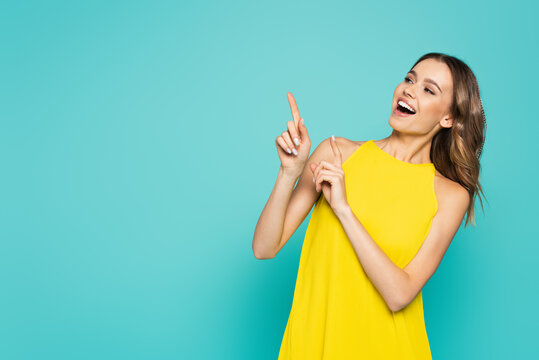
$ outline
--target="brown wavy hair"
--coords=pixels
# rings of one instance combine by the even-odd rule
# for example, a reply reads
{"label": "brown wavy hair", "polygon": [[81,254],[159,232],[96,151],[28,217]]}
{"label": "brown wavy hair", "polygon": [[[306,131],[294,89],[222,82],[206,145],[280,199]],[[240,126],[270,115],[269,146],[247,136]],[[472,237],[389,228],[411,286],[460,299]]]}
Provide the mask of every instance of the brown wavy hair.
{"label": "brown wavy hair", "polygon": [[475,218],[474,204],[475,196],[479,198],[484,213],[483,202],[479,196],[479,192],[485,197],[479,181],[480,169],[480,158],[485,140],[486,126],[486,119],[483,108],[477,80],[474,74],[467,64],[457,58],[443,53],[431,52],[420,57],[412,67],[412,69],[420,62],[427,59],[434,59],[444,63],[449,67],[453,80],[453,99],[451,107],[451,111],[453,118],[453,126],[449,128],[443,128],[433,136],[430,153],[431,159],[438,171],[446,177],[460,184],[467,189],[471,200],[467,211],[465,226],[471,221],[475,227]]}

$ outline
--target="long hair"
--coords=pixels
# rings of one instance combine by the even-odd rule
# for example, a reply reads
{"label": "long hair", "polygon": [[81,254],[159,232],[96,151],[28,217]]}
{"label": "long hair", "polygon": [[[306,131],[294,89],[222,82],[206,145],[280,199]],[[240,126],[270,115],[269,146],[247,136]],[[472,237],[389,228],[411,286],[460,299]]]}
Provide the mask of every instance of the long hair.
{"label": "long hair", "polygon": [[411,68],[423,60],[432,58],[444,63],[448,66],[452,74],[453,82],[453,98],[450,110],[453,117],[453,126],[449,128],[443,128],[433,136],[430,154],[432,160],[437,170],[446,177],[460,184],[467,189],[471,201],[467,210],[466,227],[470,221],[475,225],[474,199],[478,197],[484,212],[483,203],[479,195],[481,193],[485,197],[479,181],[480,169],[480,159],[485,139],[486,121],[481,99],[477,80],[471,69],[461,59],[442,53],[431,52],[420,57]]}

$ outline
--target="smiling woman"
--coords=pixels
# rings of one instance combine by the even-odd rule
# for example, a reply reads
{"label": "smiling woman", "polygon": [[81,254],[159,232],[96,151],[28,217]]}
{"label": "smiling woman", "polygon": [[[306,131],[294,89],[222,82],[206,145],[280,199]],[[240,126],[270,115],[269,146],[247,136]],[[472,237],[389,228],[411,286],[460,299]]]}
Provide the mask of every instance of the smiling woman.
{"label": "smiling woman", "polygon": [[[412,114],[415,119],[411,119],[408,128],[416,128],[433,119],[438,122],[436,115],[442,112],[447,113],[444,123],[439,123],[441,128],[433,127],[432,142],[429,155],[439,172],[447,178],[458,183],[466,189],[471,200],[467,211],[466,226],[470,221],[475,225],[474,201],[477,196],[483,208],[479,192],[484,195],[479,181],[480,165],[480,158],[485,139],[486,121],[476,78],[470,68],[461,60],[445,54],[437,53],[430,53],[424,55],[416,61],[402,83],[395,90],[395,95],[402,94],[396,101],[394,113],[398,117],[408,117]],[[395,128],[402,126],[395,122],[393,124],[390,117],[390,125]]]}
{"label": "smiling woman", "polygon": [[381,140],[355,141],[333,136],[321,142],[309,157],[311,143],[307,129],[291,93],[288,97],[294,120],[287,123],[288,130],[277,137],[276,144],[281,163],[276,184],[256,226],[253,242],[253,251],[257,259],[271,259],[280,251],[314,206],[303,244],[292,305],[279,352],[279,360],[306,359],[432,359],[423,313],[422,288],[435,272],[467,212],[473,221],[473,200],[478,188],[479,160],[484,140],[485,120],[476,80],[469,67],[460,60],[445,54],[431,53],[421,57],[394,91],[389,123],[393,129],[391,135]]}

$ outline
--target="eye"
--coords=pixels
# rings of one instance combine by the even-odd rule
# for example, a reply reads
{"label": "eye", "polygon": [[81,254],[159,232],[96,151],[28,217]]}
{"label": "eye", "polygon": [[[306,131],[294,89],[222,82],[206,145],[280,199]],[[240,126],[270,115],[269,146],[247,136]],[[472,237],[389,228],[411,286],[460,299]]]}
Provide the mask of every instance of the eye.
{"label": "eye", "polygon": [[405,77],[404,81],[406,82],[409,81],[411,82],[411,79],[409,77]]}
{"label": "eye", "polygon": [[429,89],[430,88],[425,88],[425,91],[428,92],[429,92],[434,95],[434,92]]}

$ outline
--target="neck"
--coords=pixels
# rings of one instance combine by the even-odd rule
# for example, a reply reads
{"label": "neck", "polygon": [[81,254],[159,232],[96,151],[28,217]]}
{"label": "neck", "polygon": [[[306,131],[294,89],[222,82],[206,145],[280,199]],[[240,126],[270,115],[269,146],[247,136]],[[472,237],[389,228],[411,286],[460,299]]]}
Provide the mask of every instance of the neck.
{"label": "neck", "polygon": [[424,137],[405,135],[393,131],[391,135],[379,141],[381,142],[380,148],[399,160],[414,164],[431,163],[430,154],[431,144],[431,140]]}

